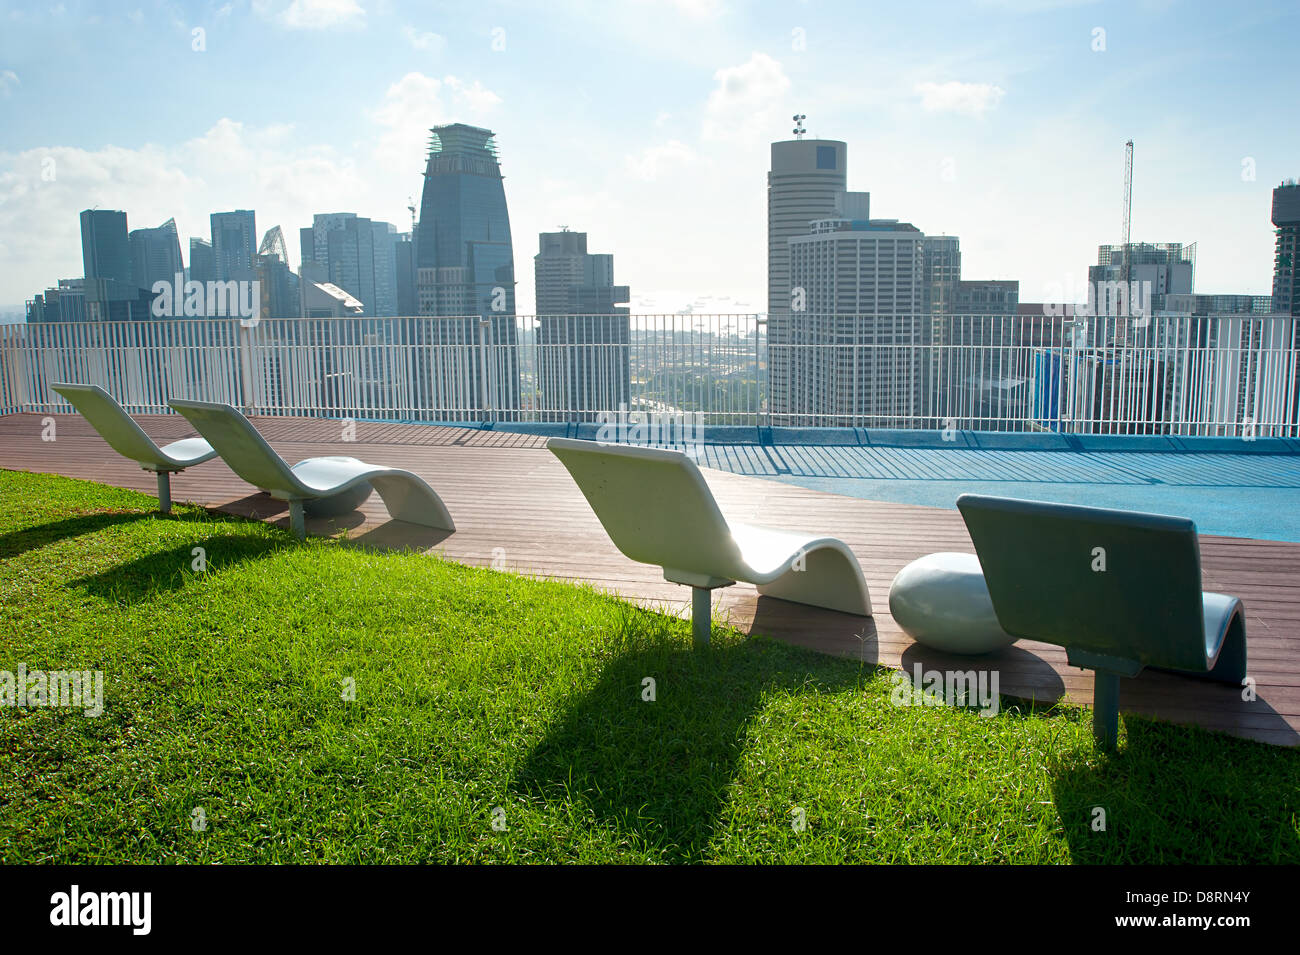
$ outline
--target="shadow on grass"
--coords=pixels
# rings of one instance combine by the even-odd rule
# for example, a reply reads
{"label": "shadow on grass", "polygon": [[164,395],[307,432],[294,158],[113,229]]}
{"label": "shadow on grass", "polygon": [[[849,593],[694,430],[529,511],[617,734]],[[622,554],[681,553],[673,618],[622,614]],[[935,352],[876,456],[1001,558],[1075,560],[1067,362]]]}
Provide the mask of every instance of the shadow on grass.
{"label": "shadow on grass", "polygon": [[[626,832],[667,861],[696,861],[705,854],[746,741],[747,727],[768,691],[834,692],[857,684],[862,667],[850,661],[819,657],[757,637],[736,645],[697,650],[671,644],[634,648],[619,654],[605,667],[596,686],[582,696],[533,751],[516,774],[512,787],[523,795],[561,802],[569,800],[590,811],[600,823]],[[643,700],[647,677],[654,680],[655,701]]]}
{"label": "shadow on grass", "polygon": [[937,673],[946,678],[951,674],[973,673],[985,677],[990,685],[992,673],[998,675],[997,690],[1002,697],[1033,707],[1048,708],[1065,698],[1064,680],[1051,665],[1033,653],[1014,645],[989,654],[975,655],[959,655],[936,650],[914,642],[899,655],[902,672],[912,684],[917,684],[918,666],[921,674]]}
{"label": "shadow on grass", "polygon": [[1054,799],[1075,864],[1153,863],[1158,864],[1197,864],[1300,863],[1300,836],[1295,825],[1300,808],[1300,751],[1125,716],[1126,741],[1116,755],[1100,758],[1090,754],[1073,756],[1052,770]]}
{"label": "shadow on grass", "polygon": [[[421,526],[393,519],[377,524],[368,522],[367,515],[358,509],[336,515],[322,516],[307,514],[304,527],[309,536],[339,538],[347,542],[380,551],[399,550],[426,551],[450,536],[450,532]],[[276,499],[263,491],[219,505],[221,512],[243,518],[259,520],[288,531],[290,527],[288,502]],[[366,528],[359,534],[355,533],[358,528]]]}
{"label": "shadow on grass", "polygon": [[[216,573],[251,560],[264,559],[281,550],[297,546],[296,542],[286,538],[232,534],[211,536],[175,547],[149,554],[99,573],[72,581],[72,585],[82,587],[97,597],[116,602],[134,603],[150,599],[160,594],[178,591],[191,581],[201,576]],[[202,572],[195,567],[200,547],[205,568]]]}
{"label": "shadow on grass", "polygon": [[0,535],[0,559],[10,558],[61,540],[83,536],[110,527],[154,518],[168,520],[202,522],[210,522],[208,516],[175,512],[165,516],[155,510],[140,512],[108,512],[84,515],[36,525]]}

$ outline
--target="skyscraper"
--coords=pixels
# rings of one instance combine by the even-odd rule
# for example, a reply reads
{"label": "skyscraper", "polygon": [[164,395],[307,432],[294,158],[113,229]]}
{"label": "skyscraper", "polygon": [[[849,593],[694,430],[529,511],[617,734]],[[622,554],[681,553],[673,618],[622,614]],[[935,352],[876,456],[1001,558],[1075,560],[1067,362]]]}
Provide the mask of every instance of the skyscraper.
{"label": "skyscraper", "polygon": [[922,412],[936,428],[971,426],[973,417],[989,419],[1022,417],[1027,393],[1025,382],[1018,377],[1012,342],[1017,323],[1013,320],[1018,308],[1019,282],[1000,280],[966,280],[962,279],[960,242],[957,236],[925,236],[923,240],[924,268],[923,289],[928,314],[925,371]]}
{"label": "skyscraper", "polygon": [[257,242],[254,211],[249,210],[237,210],[229,212],[212,213],[210,217],[212,244],[215,262],[216,281],[250,281],[255,279],[253,258],[257,250]]}
{"label": "skyscraper", "polygon": [[398,315],[397,300],[398,291],[396,250],[398,236],[396,227],[388,222],[371,220],[375,297],[375,314],[382,316],[394,316]]}
{"label": "skyscraper", "polygon": [[143,320],[149,318],[152,293],[141,289],[136,283],[133,274],[126,212],[110,210],[85,210],[80,215],[83,250],[85,313],[88,320],[105,321]]}
{"label": "skyscraper", "polygon": [[300,253],[300,268],[315,262],[315,227],[304,227],[299,229]]}
{"label": "skyscraper", "polygon": [[184,271],[178,234],[174,219],[169,219],[159,227],[138,229],[130,232],[129,237],[134,282],[140,287],[152,290],[155,282],[162,281],[172,284],[177,274]]}
{"label": "skyscraper", "polygon": [[1273,311],[1272,297],[1268,295],[1230,294],[1173,293],[1166,297],[1166,312],[1178,315],[1203,316],[1226,314],[1251,314],[1266,315]]}
{"label": "skyscraper", "polygon": [[1229,294],[1170,294],[1166,299],[1166,314],[1159,324],[1173,327],[1174,335],[1163,338],[1173,355],[1168,415],[1175,433],[1199,433],[1190,429],[1214,428],[1200,433],[1237,434],[1240,426],[1283,411],[1273,420],[1285,420],[1286,392],[1292,380],[1291,365],[1295,360],[1286,354],[1295,335],[1285,322],[1262,318],[1273,312],[1271,295]]}
{"label": "skyscraper", "polygon": [[191,237],[189,249],[189,267],[188,278],[193,281],[204,283],[215,280],[216,276],[216,262],[214,253],[211,243],[207,240],[197,237]]}
{"label": "skyscraper", "polygon": [[[846,189],[847,144],[839,141],[799,139],[771,143],[771,168],[768,175],[768,316],[789,312],[791,308],[789,262],[789,239],[808,234],[811,221],[827,218],[835,214],[837,200]],[[867,218],[864,211],[854,210],[853,218]]]}
{"label": "skyscraper", "polygon": [[417,305],[420,315],[458,317],[458,321],[419,324],[418,328],[432,336],[431,344],[460,347],[440,349],[417,384],[429,387],[429,405],[457,404],[478,418],[491,416],[489,411],[511,413],[519,408],[519,383],[516,357],[515,276],[509,219],[494,132],[459,123],[432,127],[416,239],[416,275]]}
{"label": "skyscraper", "polygon": [[932,340],[931,353],[943,354],[943,369],[935,399],[939,406],[936,424],[942,426],[973,427],[978,422],[996,421],[998,429],[1007,429],[1027,416],[1029,396],[1026,363],[1013,348],[1019,299],[1019,280],[960,280],[957,285],[954,313],[941,327],[939,337]]}
{"label": "skyscraper", "polygon": [[869,219],[869,194],[846,192],[847,145],[840,141],[804,139],[799,132],[796,139],[771,143],[771,168],[768,175],[768,295],[769,403],[774,414],[792,405],[793,367],[798,350],[790,346],[802,335],[798,328],[805,320],[806,290],[800,290],[796,300],[792,296],[790,240],[810,234],[812,222],[837,217],[853,220]]}
{"label": "skyscraper", "polygon": [[569,289],[583,284],[588,257],[586,233],[572,232],[565,228],[560,232],[539,234],[539,253],[534,257],[536,310],[538,314],[563,315],[570,309]]}
{"label": "skyscraper", "polygon": [[323,273],[329,283],[343,289],[363,303],[366,316],[393,316],[397,314],[397,280],[394,247],[396,237],[395,228],[386,222],[375,221],[349,213],[315,214],[312,228],[300,231],[303,262],[313,261],[323,267]]}
{"label": "skyscraper", "polygon": [[67,321],[84,321],[88,320],[84,288],[85,282],[83,278],[58,280],[57,286],[46,289],[43,294],[37,294],[26,303],[26,319],[28,323]]}
{"label": "skyscraper", "polygon": [[829,218],[815,222],[809,234],[790,238],[790,286],[804,290],[805,309],[790,314],[788,386],[778,400],[774,392],[772,412],[777,422],[833,426],[906,427],[921,413],[922,353],[928,319],[925,296],[923,235],[915,226],[895,220],[856,220]]}
{"label": "skyscraper", "polygon": [[416,290],[416,276],[413,233],[402,233],[397,235],[394,245],[394,252],[397,295],[397,316],[415,316],[418,312]]}
{"label": "skyscraper", "polygon": [[[1300,183],[1293,179],[1285,181],[1273,190],[1271,221],[1276,228],[1275,252],[1272,306],[1274,312],[1294,316],[1300,316]],[[1300,374],[1293,373],[1290,398],[1290,421],[1300,421]],[[1300,322],[1294,322],[1287,336],[1287,348],[1290,354],[1290,361],[1295,362],[1300,354]]]}
{"label": "skyscraper", "polygon": [[957,298],[957,293],[961,280],[961,255],[959,238],[955,236],[926,236],[923,241],[925,296],[927,308],[932,316],[937,317],[954,314]]}
{"label": "skyscraper", "polygon": [[80,213],[84,277],[88,279],[107,279],[129,285],[134,283],[126,213],[122,211],[88,209]]}
{"label": "skyscraper", "polygon": [[628,286],[614,286],[613,255],[587,253],[587,234],[567,231],[540,234],[539,251],[534,260],[538,323],[538,398],[540,409],[555,420],[593,420],[599,411],[615,411],[630,401],[630,334],[629,309],[619,306],[631,299]]}
{"label": "skyscraper", "polygon": [[489,317],[514,314],[514,262],[508,213],[494,134],[489,130],[462,124],[452,124],[432,128],[417,237],[417,280],[421,315],[478,315]]}
{"label": "skyscraper", "polygon": [[266,232],[255,258],[255,275],[259,285],[260,300],[257,304],[262,318],[268,319],[300,317],[301,303],[298,277],[288,268],[287,247],[281,228],[276,226]]}
{"label": "skyscraper", "polygon": [[[1129,287],[1124,287],[1125,247],[1121,244],[1099,246],[1098,265],[1088,267],[1091,312],[1095,315],[1123,318],[1137,314],[1151,315],[1166,309],[1166,297],[1171,294],[1188,294],[1193,292],[1196,245],[1176,243],[1146,243],[1134,242],[1129,244]],[[1126,321],[1096,324],[1098,328],[1110,324],[1122,335],[1127,327]],[[1140,291],[1136,297],[1131,294],[1135,287]]]}
{"label": "skyscraper", "polygon": [[1292,315],[1300,315],[1300,261],[1296,261],[1300,253],[1300,183],[1293,179],[1285,181],[1273,190],[1272,211],[1271,220],[1276,228],[1276,234],[1272,307],[1275,312]]}

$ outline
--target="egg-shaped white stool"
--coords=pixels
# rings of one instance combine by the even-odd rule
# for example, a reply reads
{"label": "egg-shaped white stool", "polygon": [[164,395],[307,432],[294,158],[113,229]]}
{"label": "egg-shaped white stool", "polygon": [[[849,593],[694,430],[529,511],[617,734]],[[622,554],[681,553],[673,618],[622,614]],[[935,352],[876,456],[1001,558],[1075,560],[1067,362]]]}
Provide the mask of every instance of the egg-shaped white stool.
{"label": "egg-shaped white stool", "polygon": [[1017,640],[1002,629],[995,614],[978,558],[973,554],[943,552],[926,555],[910,563],[895,576],[889,591],[889,608],[894,619],[909,636],[926,647],[957,654],[984,654],[1004,648]]}

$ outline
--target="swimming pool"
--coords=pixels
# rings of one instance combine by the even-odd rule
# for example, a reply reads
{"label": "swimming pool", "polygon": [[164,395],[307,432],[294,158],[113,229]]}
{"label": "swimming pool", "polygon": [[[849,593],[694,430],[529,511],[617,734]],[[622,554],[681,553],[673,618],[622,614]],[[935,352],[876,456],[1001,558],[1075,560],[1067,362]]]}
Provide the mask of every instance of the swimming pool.
{"label": "swimming pool", "polygon": [[[1235,437],[1197,437],[1162,435],[1081,435],[1050,432],[1007,432],[709,426],[690,448],[666,442],[661,445],[689,451],[701,466],[858,498],[950,508],[962,492],[1144,511],[1192,518],[1201,533],[1300,542],[1300,439],[1268,437],[1250,441]],[[497,424],[488,426],[497,430],[597,440],[601,436],[594,424]]]}
{"label": "swimming pool", "polygon": [[789,483],[816,490],[860,498],[952,508],[958,495],[966,492],[1170,514],[1192,518],[1201,533],[1300,542],[1300,455],[1220,452],[1055,451],[859,446],[782,445],[706,445],[695,450],[696,460],[701,466]]}

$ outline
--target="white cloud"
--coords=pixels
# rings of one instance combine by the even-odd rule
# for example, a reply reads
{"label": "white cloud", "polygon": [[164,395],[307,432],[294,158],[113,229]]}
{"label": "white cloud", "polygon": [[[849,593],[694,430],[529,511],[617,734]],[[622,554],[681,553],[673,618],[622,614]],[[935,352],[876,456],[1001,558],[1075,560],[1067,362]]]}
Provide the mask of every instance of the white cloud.
{"label": "white cloud", "polygon": [[290,29],[309,30],[319,30],[337,27],[357,27],[364,23],[365,11],[356,0],[292,0],[286,7],[281,0],[254,0],[253,9],[261,16],[273,20]]}
{"label": "white cloud", "polygon": [[113,146],[92,150],[58,146],[0,154],[0,260],[7,264],[0,274],[0,302],[21,302],[60,279],[82,275],[78,213],[92,207],[126,210],[129,228],[154,226],[174,216],[182,237],[182,251],[188,261],[188,237],[208,237],[210,212],[238,208],[256,209],[259,234],[280,223],[289,237],[292,259],[297,260],[296,229],[310,223],[312,214],[322,211],[321,196],[329,196],[329,206],[402,223],[398,196],[391,196],[375,175],[364,172],[326,146],[303,146],[294,142],[294,130],[288,126],[251,127],[224,117],[199,137],[171,146],[146,145],[132,150]]}
{"label": "white cloud", "polygon": [[467,84],[452,75],[444,78],[445,85],[453,94],[453,102],[457,110],[467,110],[475,116],[484,116],[503,101],[498,95],[482,86],[481,82],[476,80],[471,84]]}
{"label": "white cloud", "polygon": [[437,53],[445,49],[446,41],[442,35],[436,33],[418,30],[410,25],[402,27],[402,34],[415,49],[423,51]]}
{"label": "white cloud", "polygon": [[21,84],[16,73],[10,70],[0,71],[0,95],[8,96],[12,89]]}
{"label": "white cloud", "polygon": [[779,117],[786,112],[785,97],[791,83],[780,63],[766,54],[754,52],[745,64],[718,69],[715,74],[716,86],[710,94],[705,107],[703,134],[706,139],[747,141],[770,136],[778,131]]}
{"label": "white cloud", "polygon": [[374,157],[398,170],[409,170],[413,164],[418,166],[425,154],[429,128],[434,125],[455,121],[482,122],[501,101],[500,97],[476,80],[469,84],[453,75],[438,79],[419,72],[409,72],[386,90],[383,103],[371,114],[371,119],[385,130],[379,137],[374,150]]}
{"label": "white cloud", "polygon": [[725,11],[725,3],[721,0],[669,0],[672,6],[682,13],[692,18],[699,19],[712,19],[720,16]]}
{"label": "white cloud", "polygon": [[979,5],[992,9],[998,12],[1019,15],[1050,12],[1065,8],[1096,4],[1100,0],[979,0]]}
{"label": "white cloud", "polygon": [[984,83],[966,83],[951,81],[946,83],[923,82],[917,85],[914,90],[921,98],[921,105],[924,110],[935,112],[955,112],[968,115],[980,115],[997,107],[1005,94],[1003,89],[995,85]]}
{"label": "white cloud", "polygon": [[660,8],[667,7],[691,19],[698,20],[709,20],[718,19],[726,10],[725,0],[637,0],[637,6],[656,8],[652,12],[656,14],[660,13]]}
{"label": "white cloud", "polygon": [[695,152],[687,145],[677,140],[670,140],[663,144],[649,147],[636,156],[627,156],[625,162],[628,173],[635,178],[645,181],[653,181],[672,168],[692,162],[695,158]]}

